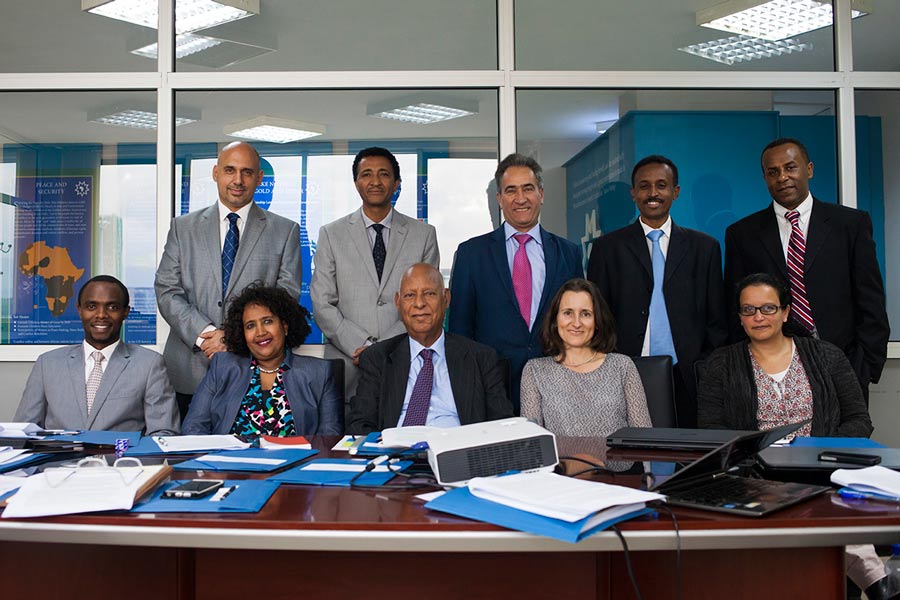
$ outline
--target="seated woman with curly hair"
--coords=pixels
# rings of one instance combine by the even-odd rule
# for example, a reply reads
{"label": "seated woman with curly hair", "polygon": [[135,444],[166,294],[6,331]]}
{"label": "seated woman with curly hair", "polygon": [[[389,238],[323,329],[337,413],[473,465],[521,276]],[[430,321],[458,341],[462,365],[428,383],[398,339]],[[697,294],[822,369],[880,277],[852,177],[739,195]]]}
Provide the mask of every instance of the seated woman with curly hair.
{"label": "seated woman with curly hair", "polygon": [[311,330],[307,319],[310,314],[283,289],[250,285],[230,304],[224,327],[226,345],[230,351],[214,354],[207,373],[195,393],[182,428],[182,434],[233,434],[246,438],[262,435],[283,436],[343,433],[343,399],[335,383],[332,365],[328,361],[316,358],[294,355],[291,348],[301,345]]}

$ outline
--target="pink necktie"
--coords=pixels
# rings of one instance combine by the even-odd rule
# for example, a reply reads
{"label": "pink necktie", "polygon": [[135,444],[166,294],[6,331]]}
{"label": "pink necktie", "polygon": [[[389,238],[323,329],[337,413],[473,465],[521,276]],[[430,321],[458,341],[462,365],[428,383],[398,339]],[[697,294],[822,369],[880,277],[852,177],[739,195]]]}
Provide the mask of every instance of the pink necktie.
{"label": "pink necktie", "polygon": [[806,293],[804,275],[805,247],[805,240],[799,225],[799,211],[789,211],[784,214],[790,222],[792,227],[788,245],[787,260],[787,265],[792,295],[792,313],[796,321],[810,332],[814,332],[815,328],[810,305]]}
{"label": "pink necktie", "polygon": [[532,297],[532,272],[531,265],[526,252],[526,244],[533,238],[528,234],[515,234],[513,237],[517,240],[519,246],[514,256],[512,276],[513,287],[521,315],[529,329],[531,324],[530,317]]}

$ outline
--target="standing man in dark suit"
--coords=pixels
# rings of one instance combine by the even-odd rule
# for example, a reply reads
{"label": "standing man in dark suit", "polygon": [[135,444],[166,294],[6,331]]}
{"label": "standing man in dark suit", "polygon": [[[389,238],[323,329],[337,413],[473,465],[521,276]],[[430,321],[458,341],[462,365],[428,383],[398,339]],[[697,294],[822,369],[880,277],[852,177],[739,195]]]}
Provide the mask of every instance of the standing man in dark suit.
{"label": "standing man in dark suit", "polygon": [[151,350],[119,341],[121,328],[130,311],[128,290],[121,281],[111,276],[99,275],[89,280],[78,292],[77,308],[84,330],[84,343],[56,349],[41,355],[35,363],[14,418],[18,422],[31,422],[48,429],[139,431],[149,435],[178,434],[180,426],[174,394],[161,355]]}
{"label": "standing man in dark suit", "polygon": [[263,177],[258,151],[246,142],[233,142],[222,148],[212,174],[218,189],[218,201],[212,206],[173,219],[156,275],[155,288],[159,310],[171,329],[164,350],[166,366],[175,389],[182,419],[186,413],[192,396],[207,370],[210,358],[217,352],[226,350],[222,328],[228,300],[254,281],[283,288],[297,299],[300,293],[302,271],[299,227],[297,223],[259,208],[253,201],[254,194]]}
{"label": "standing man in dark suit", "polygon": [[526,360],[543,355],[539,338],[542,322],[550,301],[561,285],[570,279],[583,277],[582,257],[580,247],[547,231],[538,224],[544,197],[542,169],[534,159],[520,154],[511,154],[501,161],[495,173],[498,201],[506,223],[490,233],[473,238],[459,245],[455,258],[451,278],[451,291],[455,301],[449,316],[449,331],[493,347],[509,364],[508,389],[515,413],[519,414],[521,373]]}
{"label": "standing man in dark suit", "polygon": [[360,355],[360,380],[356,395],[352,400],[348,432],[358,434],[393,427],[421,425],[450,427],[498,419],[512,416],[512,408],[506,395],[496,353],[491,348],[443,331],[444,316],[452,295],[444,286],[442,275],[436,268],[426,263],[419,263],[406,270],[401,279],[399,291],[395,293],[395,304],[407,332],[375,344]]}
{"label": "standing man in dark suit", "polygon": [[701,232],[678,226],[670,217],[670,210],[680,191],[677,166],[669,159],[658,154],[640,159],[633,169],[631,195],[641,216],[634,223],[594,240],[588,267],[588,279],[597,284],[616,319],[618,351],[631,356],[670,355],[675,366],[673,374],[677,418],[679,427],[697,427],[696,383],[693,370],[695,362],[725,342],[727,331],[719,244],[715,239]]}
{"label": "standing man in dark suit", "polygon": [[[871,218],[866,212],[814,199],[809,189],[809,181],[813,176],[814,166],[804,145],[796,139],[782,137],[768,144],[761,154],[762,171],[769,192],[774,201],[770,206],[731,225],[726,232],[725,284],[730,295],[735,284],[747,274],[765,272],[778,275],[790,283],[793,300],[791,314],[792,324],[840,347],[854,368],[867,400],[869,382],[877,383],[886,359],[890,329],[885,307],[885,296],[882,279],[876,256]],[[737,340],[740,336],[736,326],[732,336]]]}
{"label": "standing man in dark suit", "polygon": [[423,262],[439,267],[439,251],[434,227],[395,211],[391,201],[401,182],[398,160],[389,150],[377,146],[361,150],[355,157],[352,170],[355,185],[362,202],[362,208],[321,227],[314,259],[315,268],[310,288],[315,320],[327,338],[324,354],[325,358],[342,358],[345,362],[345,395],[351,398],[357,387],[359,355],[373,342],[403,333],[403,327],[393,301],[402,274],[413,264]]}

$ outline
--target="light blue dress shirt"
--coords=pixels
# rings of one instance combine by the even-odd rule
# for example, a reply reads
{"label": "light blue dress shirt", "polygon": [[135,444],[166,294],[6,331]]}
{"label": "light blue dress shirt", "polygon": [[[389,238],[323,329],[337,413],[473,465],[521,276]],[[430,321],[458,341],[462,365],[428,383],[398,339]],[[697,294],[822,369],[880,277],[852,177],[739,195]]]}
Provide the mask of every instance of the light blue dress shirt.
{"label": "light blue dress shirt", "polygon": [[[546,276],[546,270],[542,238],[539,225],[535,225],[528,233],[533,239],[526,244],[526,251],[532,270],[532,291],[529,330],[534,326],[541,299]],[[512,275],[514,259],[519,244],[513,236],[521,232],[513,228],[508,222],[504,222],[504,232],[506,243],[506,251],[510,273]]]}
{"label": "light blue dress shirt", "polygon": [[[433,352],[432,359],[434,370],[432,393],[428,414],[426,420],[426,426],[439,427],[453,427],[461,425],[451,387],[445,351],[445,337],[443,332],[430,348]],[[417,377],[423,365],[423,360],[419,354],[426,347],[409,337],[411,361],[404,400],[397,426],[402,426]]]}

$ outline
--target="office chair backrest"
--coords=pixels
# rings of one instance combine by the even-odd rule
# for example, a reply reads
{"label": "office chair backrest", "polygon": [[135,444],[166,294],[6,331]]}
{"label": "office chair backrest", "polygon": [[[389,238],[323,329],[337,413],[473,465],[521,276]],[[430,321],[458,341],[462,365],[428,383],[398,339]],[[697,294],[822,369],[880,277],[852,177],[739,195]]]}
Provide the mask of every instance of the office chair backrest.
{"label": "office chair backrest", "polygon": [[677,427],[677,423],[674,400],[672,361],[670,356],[643,356],[632,358],[641,378],[647,400],[648,408],[653,426],[670,428]]}
{"label": "office chair backrest", "polygon": [[342,432],[346,419],[346,411],[349,406],[349,398],[346,398],[345,381],[344,377],[345,363],[342,358],[337,358],[333,359],[326,359],[332,364],[333,372],[334,382],[343,400],[340,404],[340,410],[339,421],[342,425]]}

